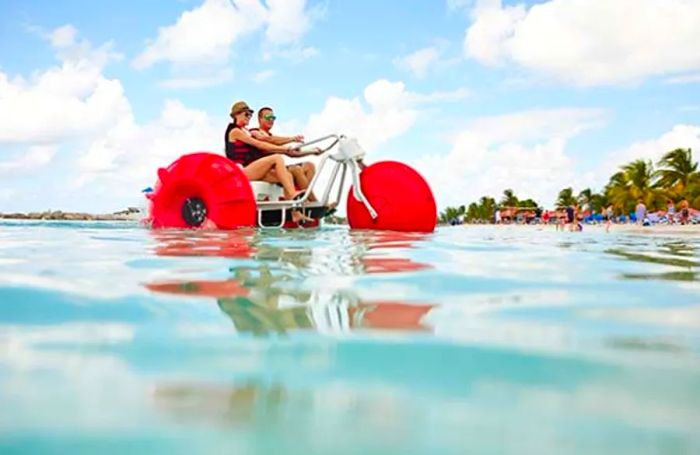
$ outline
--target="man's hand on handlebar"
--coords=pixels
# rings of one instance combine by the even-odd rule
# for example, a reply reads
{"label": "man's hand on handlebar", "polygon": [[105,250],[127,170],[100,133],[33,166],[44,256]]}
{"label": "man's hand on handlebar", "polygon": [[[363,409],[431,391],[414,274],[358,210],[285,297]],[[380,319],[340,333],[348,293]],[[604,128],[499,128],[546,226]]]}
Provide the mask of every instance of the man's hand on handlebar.
{"label": "man's hand on handlebar", "polygon": [[309,155],[321,155],[325,151],[318,147],[313,148],[306,151],[301,151],[301,146],[295,146],[293,147],[289,147],[285,153],[287,156],[294,157],[301,157]]}
{"label": "man's hand on handlebar", "polygon": [[288,156],[293,157],[298,157],[302,155],[299,146],[290,146],[292,147],[288,147],[286,152],[284,153]]}

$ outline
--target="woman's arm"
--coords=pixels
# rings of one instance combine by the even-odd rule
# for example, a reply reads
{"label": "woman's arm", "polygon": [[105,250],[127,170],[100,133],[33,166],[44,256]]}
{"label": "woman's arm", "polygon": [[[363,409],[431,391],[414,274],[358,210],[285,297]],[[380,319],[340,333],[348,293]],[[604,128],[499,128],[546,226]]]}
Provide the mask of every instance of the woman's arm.
{"label": "woman's arm", "polygon": [[229,134],[229,141],[232,142],[238,140],[268,153],[287,153],[289,149],[280,145],[270,143],[254,138],[250,135],[245,133],[239,128],[233,128]]}

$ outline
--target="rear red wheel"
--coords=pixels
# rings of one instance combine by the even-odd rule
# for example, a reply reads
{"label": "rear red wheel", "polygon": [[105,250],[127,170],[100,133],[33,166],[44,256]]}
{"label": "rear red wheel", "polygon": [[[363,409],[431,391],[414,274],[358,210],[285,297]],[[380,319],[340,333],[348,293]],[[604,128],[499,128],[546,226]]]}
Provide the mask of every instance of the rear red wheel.
{"label": "rear red wheel", "polygon": [[256,222],[256,203],[250,183],[240,167],[223,156],[204,152],[182,156],[166,168],[159,169],[158,174],[159,179],[151,196],[150,215],[151,225],[156,228],[166,227],[185,228],[194,228],[202,226],[207,219],[221,229],[232,229],[245,226],[254,226]]}

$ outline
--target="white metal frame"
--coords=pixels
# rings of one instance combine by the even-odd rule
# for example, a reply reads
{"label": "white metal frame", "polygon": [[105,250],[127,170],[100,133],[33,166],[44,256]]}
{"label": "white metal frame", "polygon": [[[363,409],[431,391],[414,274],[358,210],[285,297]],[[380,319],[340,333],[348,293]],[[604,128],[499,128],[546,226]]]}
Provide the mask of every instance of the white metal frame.
{"label": "white metal frame", "polygon": [[[267,201],[257,201],[257,219],[259,227],[282,227],[286,221],[286,210],[291,209],[310,209],[328,206],[332,202],[338,204],[341,198],[346,176],[349,170],[352,181],[354,197],[363,203],[374,220],[378,217],[377,213],[366,198],[361,188],[359,175],[363,167],[362,160],[364,152],[354,139],[341,135],[332,134],[301,144],[302,153],[300,157],[318,154],[318,151],[310,151],[304,152],[303,148],[316,144],[331,140],[331,144],[322,149],[322,156],[316,172],[303,197],[295,200]],[[316,188],[319,176],[329,162],[331,161],[331,177],[319,200],[314,202],[307,202],[310,194]],[[281,221],[279,225],[273,226],[262,226],[262,213],[269,211],[281,211]],[[332,200],[331,193],[340,172],[339,184]],[[337,145],[337,149],[331,153],[328,152]]]}

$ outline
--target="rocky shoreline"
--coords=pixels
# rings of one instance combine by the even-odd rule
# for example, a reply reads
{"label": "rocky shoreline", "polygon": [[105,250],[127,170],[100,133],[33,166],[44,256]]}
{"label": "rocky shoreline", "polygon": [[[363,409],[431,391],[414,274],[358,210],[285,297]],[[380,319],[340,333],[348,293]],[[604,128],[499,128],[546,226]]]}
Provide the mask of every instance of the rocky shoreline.
{"label": "rocky shoreline", "polygon": [[130,207],[124,210],[108,214],[93,214],[81,212],[66,212],[58,210],[54,211],[51,210],[39,212],[19,213],[0,213],[0,219],[23,220],[50,220],[73,221],[134,221],[142,218],[139,208]]}
{"label": "rocky shoreline", "polygon": [[[0,220],[45,220],[68,221],[139,221],[144,217],[139,209],[134,207],[130,207],[124,210],[108,214],[93,214],[81,212],[66,212],[58,210],[54,211],[51,210],[39,212],[19,213],[0,213]],[[324,219],[325,223],[343,225],[347,224],[347,218],[331,215]]]}

